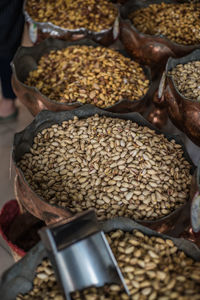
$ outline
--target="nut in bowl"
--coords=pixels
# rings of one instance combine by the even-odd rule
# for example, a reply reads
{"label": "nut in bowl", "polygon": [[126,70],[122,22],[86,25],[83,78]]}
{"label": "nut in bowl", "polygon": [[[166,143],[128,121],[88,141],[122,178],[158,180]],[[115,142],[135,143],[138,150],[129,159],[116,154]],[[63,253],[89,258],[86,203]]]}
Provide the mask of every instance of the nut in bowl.
{"label": "nut in bowl", "polygon": [[172,122],[192,140],[195,144],[200,145],[200,83],[199,79],[200,69],[200,50],[195,50],[190,54],[179,59],[169,58],[166,67],[166,78],[165,87],[162,94],[161,98],[167,108],[169,116]]}
{"label": "nut in bowl", "polygon": [[61,0],[57,1],[51,0],[47,1],[43,0],[25,0],[24,11],[26,21],[30,24],[34,24],[36,28],[36,42],[41,41],[49,37],[57,38],[70,41],[77,40],[84,38],[90,38],[103,44],[106,45],[112,44],[115,39],[117,39],[119,31],[118,12],[118,8],[111,1],[105,0],[85,0],[87,1],[79,0],[74,1],[66,0]]}
{"label": "nut in bowl", "polygon": [[183,3],[179,4],[175,1],[171,0],[155,1],[148,1],[142,2],[138,0],[134,1],[130,1],[121,8],[121,16],[122,16],[120,37],[124,46],[127,51],[142,63],[151,66],[152,71],[164,70],[165,65],[169,57],[180,57],[187,54],[200,47],[200,37],[199,33],[200,19],[200,3]]}
{"label": "nut in bowl", "polygon": [[[196,300],[200,291],[198,281],[200,278],[199,272],[200,262],[194,260],[187,256],[184,252],[179,250],[172,240],[159,237],[145,235],[140,231],[135,229],[131,232],[127,232],[119,229],[106,234],[106,237],[115,256],[119,266],[122,272],[130,292],[130,297],[124,292],[121,286],[117,285],[108,285],[101,287],[91,287],[84,290],[75,292],[71,294],[71,300],[120,300],[150,299],[159,299],[160,296],[167,297],[173,295],[174,299],[186,295],[192,295]],[[36,298],[38,294],[43,293],[51,299],[65,300],[61,288],[59,288],[52,265],[48,259],[43,259],[41,263],[37,268],[33,289],[30,294],[22,295],[18,295],[16,300],[24,300],[29,298],[27,297],[33,294]],[[188,276],[187,268],[190,268],[191,274]]]}
{"label": "nut in bowl", "polygon": [[[19,181],[18,191],[23,191],[21,199],[23,205],[39,218],[45,219],[44,210],[49,210],[60,217],[60,211],[75,214],[89,208],[95,208],[99,220],[108,219],[118,216],[127,217],[138,220],[144,224],[162,230],[167,230],[168,225],[174,222],[189,199],[189,192],[191,184],[191,175],[193,168],[185,151],[176,138],[162,135],[137,113],[121,115],[113,114],[88,105],[73,111],[56,113],[48,112],[41,112],[30,126],[23,132],[16,135],[15,139],[13,156]],[[34,200],[30,207],[30,198]],[[33,205],[38,208],[33,211]],[[58,207],[59,212],[55,212]]]}
{"label": "nut in bowl", "polygon": [[[109,244],[125,279],[130,291],[130,297],[117,285],[104,286],[99,288],[94,286],[90,288],[70,294],[73,300],[128,300],[182,299],[191,299],[199,300],[199,284],[200,250],[194,244],[183,239],[175,239],[148,229],[132,221],[122,218],[103,223],[102,228],[106,235]],[[10,295],[17,300],[30,299],[30,296],[37,300],[40,294],[44,295],[44,299],[53,300],[63,300],[65,299],[60,286],[55,276],[54,270],[41,244],[38,244],[19,263],[4,273],[0,287],[0,296],[6,300],[11,300]],[[22,279],[22,284],[16,284],[20,278]],[[12,294],[9,290],[12,285]]]}
{"label": "nut in bowl", "polygon": [[[154,87],[151,81],[150,71],[128,57],[124,53],[103,47],[91,41],[85,40],[78,42],[71,42],[49,39],[34,47],[30,48],[21,47],[15,57],[12,65],[14,74],[13,79],[13,87],[17,96],[28,108],[34,116],[43,109],[46,109],[55,111],[70,110],[87,103],[93,104],[110,111],[117,112],[143,111],[146,107],[148,101],[153,92]],[[26,68],[23,67],[26,63]]]}

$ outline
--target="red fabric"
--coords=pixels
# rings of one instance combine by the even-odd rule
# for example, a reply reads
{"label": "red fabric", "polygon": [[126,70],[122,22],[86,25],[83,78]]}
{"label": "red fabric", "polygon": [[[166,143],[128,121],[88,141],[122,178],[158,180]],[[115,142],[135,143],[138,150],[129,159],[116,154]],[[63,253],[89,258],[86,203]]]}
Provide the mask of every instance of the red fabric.
{"label": "red fabric", "polygon": [[5,204],[1,210],[0,215],[0,234],[2,237],[13,251],[17,253],[18,255],[22,257],[26,254],[25,251],[20,248],[16,245],[11,242],[7,237],[7,233],[11,224],[14,220],[20,213],[20,209],[17,201],[15,200],[10,200]]}

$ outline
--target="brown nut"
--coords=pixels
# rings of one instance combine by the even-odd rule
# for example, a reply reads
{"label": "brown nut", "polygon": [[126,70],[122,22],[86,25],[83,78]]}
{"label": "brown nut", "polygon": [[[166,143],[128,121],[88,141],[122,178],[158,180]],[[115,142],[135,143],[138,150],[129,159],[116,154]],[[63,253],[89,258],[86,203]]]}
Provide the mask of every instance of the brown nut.
{"label": "brown nut", "polygon": [[30,73],[26,81],[27,85],[35,87],[52,100],[62,103],[70,103],[75,102],[90,103],[102,108],[108,107],[123,99],[132,100],[139,100],[146,94],[149,86],[149,81],[146,77],[142,68],[137,62],[135,62],[116,51],[102,47],[82,46],[70,46],[65,49],[53,51],[46,55],[42,56],[38,64],[38,68]]}
{"label": "brown nut", "polygon": [[152,4],[147,7],[142,8],[135,11],[130,14],[129,17],[133,23],[134,26],[141,32],[146,34],[155,35],[163,35],[172,41],[184,45],[194,45],[200,43],[200,35],[199,31],[200,25],[200,3],[196,3],[170,4],[162,3],[160,4]]}
{"label": "brown nut", "polygon": [[[135,230],[131,233],[117,230],[106,235],[106,236],[120,268],[130,292],[130,297],[123,291],[122,287],[115,285],[109,285],[99,288],[93,287],[80,291],[75,292],[71,296],[73,300],[111,300],[160,299],[188,299],[192,296],[192,299],[199,300],[200,288],[199,282],[200,278],[200,262],[197,262],[185,255],[184,252],[177,249],[171,240],[166,240],[152,236],[152,237],[145,235],[142,232]],[[65,300],[60,287],[57,282],[51,265],[49,260],[43,260],[41,264],[37,269],[32,291],[25,295],[18,295],[16,300],[42,299],[39,297],[42,296],[44,300]]]}
{"label": "brown nut", "polygon": [[50,22],[60,27],[71,30],[83,28],[96,32],[111,28],[113,25],[118,13],[116,8],[110,1],[104,0],[99,1],[93,0],[78,0],[74,1],[60,0],[56,1],[52,0],[45,1],[47,0],[28,0],[26,5],[26,9],[29,14],[34,21],[39,22]]}
{"label": "brown nut", "polygon": [[26,153],[18,163],[26,179],[34,191],[46,201],[53,205],[57,205],[64,208],[68,208],[71,212],[76,213],[91,208],[95,208],[99,219],[107,219],[117,216],[131,217],[142,220],[155,220],[167,215],[185,203],[188,197],[191,179],[189,162],[185,159],[181,145],[176,144],[174,140],[168,141],[163,135],[159,135],[147,127],[140,126],[130,121],[95,115],[86,119],[79,119],[76,116],[73,120],[65,121],[61,124],[56,124],[39,132],[35,137],[30,153]]}

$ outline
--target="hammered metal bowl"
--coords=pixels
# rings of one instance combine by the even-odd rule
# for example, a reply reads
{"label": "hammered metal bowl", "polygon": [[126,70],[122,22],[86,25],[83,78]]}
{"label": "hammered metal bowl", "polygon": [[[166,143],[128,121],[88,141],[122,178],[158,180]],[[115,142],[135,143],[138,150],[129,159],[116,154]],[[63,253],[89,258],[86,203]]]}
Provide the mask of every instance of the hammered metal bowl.
{"label": "hammered metal bowl", "polygon": [[[19,262],[15,264],[8,270],[4,273],[0,282],[0,299],[7,300],[12,300],[16,299],[17,295],[21,293],[24,294],[28,293],[32,288],[32,283],[35,276],[35,273],[38,266],[47,257],[47,253],[41,241],[28,252],[26,256],[22,258]],[[196,261],[200,261],[200,249],[193,243],[186,240],[182,238],[174,238],[164,234],[160,234],[141,225],[131,220],[124,218],[118,218],[104,222],[101,226],[102,230],[106,233],[119,229],[125,232],[131,232],[134,230],[138,230],[142,232],[148,236],[155,236],[164,239],[172,240],[176,247],[190,257]]]}
{"label": "hammered metal bowl", "polygon": [[162,104],[163,102],[167,109],[169,117],[175,126],[185,133],[196,145],[200,146],[200,102],[195,100],[189,99],[183,96],[178,90],[172,77],[168,72],[172,70],[175,66],[179,64],[183,64],[187,63],[191,61],[196,61],[196,60],[200,61],[200,49],[194,51],[190,54],[181,58],[173,59],[175,58],[169,58],[167,63],[165,72],[166,78],[165,87],[160,99],[157,100]]}
{"label": "hammered metal bowl", "polygon": [[[52,39],[47,39],[40,44],[32,47],[20,47],[17,52],[11,64],[13,72],[12,83],[13,89],[16,95],[20,100],[28,109],[32,114],[34,116],[42,110],[61,111],[72,110],[85,104],[79,102],[65,103],[60,103],[56,101],[51,100],[40,92],[37,88],[31,87],[25,84],[24,83],[30,71],[35,70],[38,62],[41,57],[52,50],[62,49],[72,45],[86,45],[96,47],[100,45],[90,40],[84,40],[77,42],[70,42]],[[143,67],[146,76],[149,80],[149,87],[147,92],[141,99],[132,101],[124,99],[115,103],[115,104],[104,109],[108,111],[119,113],[125,113],[135,111],[140,112],[144,112],[158,84],[157,82],[153,83],[151,79],[151,70],[147,67]],[[128,56],[125,51],[119,51],[123,56]]]}
{"label": "hammered metal bowl", "polygon": [[[90,31],[85,28],[79,28],[72,30],[63,28],[54,24],[50,22],[38,22],[32,19],[28,12],[27,13],[26,4],[28,0],[25,0],[24,5],[23,11],[25,16],[25,19],[29,29],[29,35],[33,43],[37,44],[48,38],[54,38],[63,40],[68,41],[74,41],[83,39],[87,38],[99,43],[105,46],[112,44],[118,37],[119,33],[119,14],[116,18],[113,24],[110,28],[103,30],[99,32]],[[117,10],[119,6],[115,5]]]}
{"label": "hammered metal bowl", "polygon": [[163,2],[166,3],[178,3],[174,0],[148,0],[144,1],[140,0],[129,0],[125,5],[121,7],[120,34],[120,39],[128,53],[131,55],[141,63],[150,66],[156,77],[161,74],[169,57],[181,57],[191,52],[195,49],[200,48],[200,44],[198,45],[193,45],[185,46],[171,41],[167,38],[161,35],[153,36],[139,32],[128,18],[128,15],[133,11],[147,6],[154,3],[158,4]]}
{"label": "hammered metal bowl", "polygon": [[[54,124],[59,123],[63,121],[73,119],[75,115],[82,119],[92,116],[96,114],[115,118],[119,118],[132,121],[142,126],[146,126],[152,129],[154,129],[157,134],[161,134],[161,132],[149,123],[138,113],[118,114],[107,112],[90,105],[86,105],[84,106],[72,111],[55,113],[56,112],[44,111],[40,112],[31,124],[23,131],[15,135],[13,150],[13,159],[17,175],[17,179],[15,189],[17,193],[17,196],[23,207],[38,218],[43,220],[47,224],[57,222],[65,218],[69,218],[72,214],[69,209],[56,206],[50,204],[38,196],[31,188],[25,178],[21,169],[17,165],[18,162],[24,154],[29,151],[33,143],[33,140],[36,134],[44,129],[49,127]],[[134,220],[142,224],[160,232],[166,232],[170,229],[172,229],[178,217],[185,213],[187,214],[188,210],[188,202],[168,215],[157,220],[152,221],[146,220]],[[186,158],[191,163],[191,174],[193,174],[195,168],[189,157],[185,148],[181,140],[178,136],[173,136],[165,134],[165,137],[169,140],[174,139],[177,143],[181,144]],[[192,192],[189,197],[190,199],[194,193]]]}

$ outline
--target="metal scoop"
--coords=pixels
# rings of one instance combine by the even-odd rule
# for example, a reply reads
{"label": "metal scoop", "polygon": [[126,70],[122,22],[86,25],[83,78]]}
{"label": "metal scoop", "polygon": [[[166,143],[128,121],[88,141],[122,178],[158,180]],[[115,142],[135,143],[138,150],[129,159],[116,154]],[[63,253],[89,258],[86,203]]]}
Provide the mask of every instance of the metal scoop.
{"label": "metal scoop", "polygon": [[93,286],[98,287],[104,286],[106,284],[118,284],[123,286],[127,294],[130,294],[127,286],[106,238],[102,230],[100,230],[94,210],[90,210],[71,219],[72,221],[59,225],[46,227],[40,230],[39,233],[48,253],[48,255],[55,270],[56,275],[62,286],[67,300],[71,300],[70,293]]}

